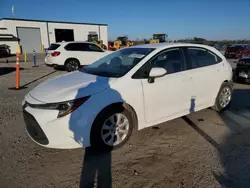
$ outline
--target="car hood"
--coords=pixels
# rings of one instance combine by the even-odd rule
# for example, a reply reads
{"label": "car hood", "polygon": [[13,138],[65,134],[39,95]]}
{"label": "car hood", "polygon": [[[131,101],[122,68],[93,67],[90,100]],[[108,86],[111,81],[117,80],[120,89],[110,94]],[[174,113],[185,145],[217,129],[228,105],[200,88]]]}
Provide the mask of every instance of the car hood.
{"label": "car hood", "polygon": [[110,78],[104,77],[88,74],[78,71],[77,71],[75,72],[74,72],[63,75],[58,76],[48,80],[45,82],[39,85],[29,92],[29,95],[40,102],[49,103],[61,102],[70,100],[78,98],[95,94],[100,92],[108,88],[116,79],[117,78]]}

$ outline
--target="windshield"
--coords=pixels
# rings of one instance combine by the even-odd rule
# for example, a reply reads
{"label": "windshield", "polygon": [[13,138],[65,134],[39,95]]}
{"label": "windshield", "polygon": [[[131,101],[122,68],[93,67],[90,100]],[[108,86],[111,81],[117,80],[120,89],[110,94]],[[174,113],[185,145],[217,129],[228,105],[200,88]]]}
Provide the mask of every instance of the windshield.
{"label": "windshield", "polygon": [[119,50],[112,53],[108,55],[81,69],[80,71],[91,74],[107,77],[120,77],[124,75],[136,65],[144,58],[155,49],[153,48],[125,48],[120,50]]}

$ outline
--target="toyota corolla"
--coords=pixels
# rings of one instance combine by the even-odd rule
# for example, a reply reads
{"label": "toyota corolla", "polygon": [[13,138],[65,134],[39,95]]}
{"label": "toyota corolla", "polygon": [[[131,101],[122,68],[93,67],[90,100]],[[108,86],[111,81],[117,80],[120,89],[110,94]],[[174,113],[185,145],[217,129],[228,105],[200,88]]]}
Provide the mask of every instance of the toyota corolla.
{"label": "toyota corolla", "polygon": [[37,86],[26,95],[23,104],[23,112],[27,132],[31,139],[42,146],[52,148],[63,148],[92,147],[100,149],[113,149],[122,146],[129,138],[134,130],[139,130],[213,106],[216,111],[221,111],[227,108],[232,99],[232,68],[223,55],[213,47],[197,44],[161,43],[159,44],[145,44],[122,49],[106,56],[79,70],[53,78]]}

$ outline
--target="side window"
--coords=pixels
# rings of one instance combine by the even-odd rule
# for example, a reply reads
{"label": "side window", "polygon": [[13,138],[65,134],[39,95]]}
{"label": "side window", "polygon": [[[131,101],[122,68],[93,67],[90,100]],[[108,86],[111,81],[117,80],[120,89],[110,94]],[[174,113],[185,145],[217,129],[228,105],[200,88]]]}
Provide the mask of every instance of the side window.
{"label": "side window", "polygon": [[65,49],[68,51],[87,51],[88,46],[84,43],[69,43],[69,44],[65,46]]}
{"label": "side window", "polygon": [[160,54],[153,59],[150,64],[151,68],[154,67],[160,67],[166,69],[168,75],[169,74],[180,72],[185,70],[185,62],[182,55],[182,52],[178,48],[176,49],[171,49],[167,51]]}
{"label": "side window", "polygon": [[65,46],[65,50],[70,51],[75,51],[76,49],[76,44],[74,43],[70,43]]}
{"label": "side window", "polygon": [[188,69],[192,69],[214,65],[222,61],[222,59],[215,54],[211,52],[208,50],[200,48],[194,48],[190,47],[187,49],[188,57],[189,55]]}
{"label": "side window", "polygon": [[84,43],[78,43],[78,47],[79,51],[88,51],[88,44]]}
{"label": "side window", "polygon": [[99,47],[96,45],[92,44],[88,44],[89,51],[98,52],[102,52],[103,50]]}

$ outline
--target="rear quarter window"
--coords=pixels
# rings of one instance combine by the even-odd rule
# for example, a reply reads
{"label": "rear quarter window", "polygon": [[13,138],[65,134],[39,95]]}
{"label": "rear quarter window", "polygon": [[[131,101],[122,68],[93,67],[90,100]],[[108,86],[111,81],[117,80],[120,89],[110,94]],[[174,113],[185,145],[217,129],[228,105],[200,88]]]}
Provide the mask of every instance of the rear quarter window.
{"label": "rear quarter window", "polygon": [[59,48],[61,46],[58,44],[51,44],[49,48],[47,49],[50,50],[55,50]]}

